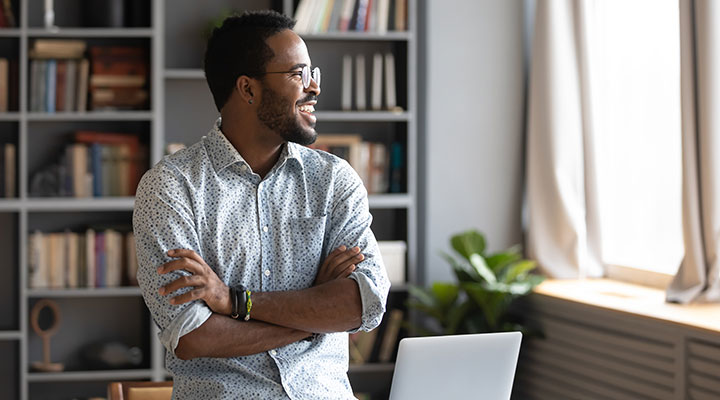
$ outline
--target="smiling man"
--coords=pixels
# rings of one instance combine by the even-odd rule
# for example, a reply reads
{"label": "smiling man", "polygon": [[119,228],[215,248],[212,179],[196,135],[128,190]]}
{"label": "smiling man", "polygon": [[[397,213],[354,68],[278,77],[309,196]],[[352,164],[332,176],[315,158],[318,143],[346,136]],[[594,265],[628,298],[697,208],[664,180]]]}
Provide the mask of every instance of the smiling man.
{"label": "smiling man", "polygon": [[228,18],[210,37],[204,62],[207,81],[221,116],[207,135],[191,147],[164,158],[144,176],[138,188],[133,219],[139,262],[138,278],[146,304],[160,330],[159,337],[166,349],[166,363],[174,378],[174,398],[183,399],[259,398],[266,399],[353,399],[348,379],[348,332],[375,329],[383,317],[389,284],[371,227],[366,191],[350,164],[330,154],[301,146],[316,141],[314,106],[320,94],[320,69],[313,67],[304,41],[292,31],[293,20],[274,12],[254,12]]}

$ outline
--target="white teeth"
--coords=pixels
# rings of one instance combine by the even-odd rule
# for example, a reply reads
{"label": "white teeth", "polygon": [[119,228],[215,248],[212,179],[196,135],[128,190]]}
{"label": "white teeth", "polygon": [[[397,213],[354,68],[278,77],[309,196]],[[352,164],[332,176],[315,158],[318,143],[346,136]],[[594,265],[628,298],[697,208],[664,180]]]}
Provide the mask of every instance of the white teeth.
{"label": "white teeth", "polygon": [[315,111],[314,106],[312,105],[301,105],[303,106],[299,106],[299,110],[303,112],[307,112],[311,113]]}

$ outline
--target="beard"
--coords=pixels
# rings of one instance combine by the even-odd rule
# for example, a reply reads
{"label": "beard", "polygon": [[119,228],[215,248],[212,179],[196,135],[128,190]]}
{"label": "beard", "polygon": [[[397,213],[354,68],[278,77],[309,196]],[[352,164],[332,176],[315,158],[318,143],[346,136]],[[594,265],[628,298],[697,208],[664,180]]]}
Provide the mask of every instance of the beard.
{"label": "beard", "polygon": [[[293,102],[267,87],[265,85],[262,90],[262,99],[257,112],[258,118],[266,127],[280,135],[284,140],[304,145],[308,145],[314,143],[317,138],[317,133],[314,128],[315,122],[309,128],[302,126],[298,120],[297,116],[287,112],[287,105]],[[308,99],[302,99],[297,103],[302,103],[308,101]]]}

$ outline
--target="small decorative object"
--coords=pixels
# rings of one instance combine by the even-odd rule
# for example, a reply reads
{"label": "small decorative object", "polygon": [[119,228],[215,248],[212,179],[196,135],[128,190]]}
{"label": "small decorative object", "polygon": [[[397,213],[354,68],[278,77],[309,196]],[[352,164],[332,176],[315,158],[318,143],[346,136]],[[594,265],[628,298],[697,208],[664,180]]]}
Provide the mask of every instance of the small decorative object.
{"label": "small decorative object", "polygon": [[[32,328],[38,336],[42,337],[43,343],[43,361],[31,363],[34,370],[45,372],[59,372],[64,369],[64,365],[60,363],[50,363],[50,339],[58,330],[61,320],[61,316],[59,308],[56,302],[46,299],[42,299],[35,304],[31,311],[31,316],[30,320]],[[39,322],[40,312],[47,307],[52,313],[53,323],[45,330],[41,329]]]}
{"label": "small decorative object", "polygon": [[512,331],[521,331],[532,336],[542,334],[526,329],[521,316],[511,313],[511,306],[515,300],[531,293],[534,288],[544,280],[542,276],[529,273],[536,267],[535,261],[524,259],[518,245],[497,253],[490,254],[486,252],[486,242],[483,234],[475,230],[471,230],[452,236],[451,241],[452,248],[462,257],[457,258],[447,254],[443,254],[455,273],[458,283],[436,282],[428,289],[411,286],[409,290],[411,295],[408,305],[422,312],[434,320],[435,326],[428,329],[417,328],[429,334],[449,334]]}
{"label": "small decorative object", "polygon": [[137,347],[131,347],[123,343],[116,341],[110,341],[108,342],[102,342],[94,343],[84,347],[81,352],[82,359],[89,369],[113,369],[136,368],[142,363],[143,358],[143,354],[141,349]]}
{"label": "small decorative object", "polygon": [[58,29],[55,25],[54,1],[55,0],[44,0],[44,24],[46,29]]}

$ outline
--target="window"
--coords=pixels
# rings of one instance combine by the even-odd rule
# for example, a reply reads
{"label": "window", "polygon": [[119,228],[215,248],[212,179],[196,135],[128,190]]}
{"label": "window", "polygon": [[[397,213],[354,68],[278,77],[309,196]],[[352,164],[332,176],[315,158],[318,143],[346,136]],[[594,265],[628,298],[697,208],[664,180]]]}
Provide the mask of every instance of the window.
{"label": "window", "polygon": [[[603,263],[672,275],[676,273],[683,255],[681,215],[681,142],[680,87],[679,9],[677,0],[605,0],[593,2],[588,12],[590,67],[599,205]],[[609,270],[611,278],[615,268]]]}

